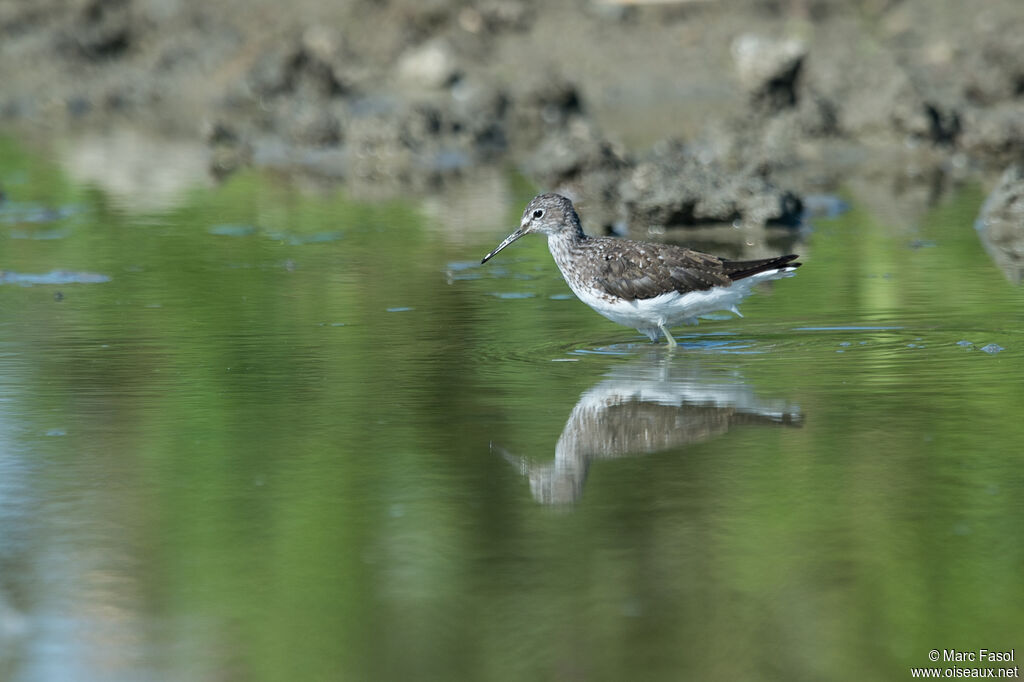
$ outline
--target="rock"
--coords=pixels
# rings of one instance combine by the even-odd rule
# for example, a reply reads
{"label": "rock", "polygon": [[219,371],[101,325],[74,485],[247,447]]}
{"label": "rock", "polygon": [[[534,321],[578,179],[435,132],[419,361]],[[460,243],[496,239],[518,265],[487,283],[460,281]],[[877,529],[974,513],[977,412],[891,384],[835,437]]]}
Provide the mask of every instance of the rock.
{"label": "rock", "polygon": [[57,40],[63,49],[73,55],[90,60],[101,60],[119,57],[130,48],[135,38],[135,27],[131,11],[131,3],[127,0],[92,0],[85,5]]}
{"label": "rock", "polygon": [[999,183],[985,201],[975,223],[975,227],[984,246],[992,259],[1013,283],[1020,284],[1024,270],[1024,162],[1019,162],[1008,167],[1002,176]]}
{"label": "rock", "polygon": [[796,124],[804,136],[811,137],[823,137],[835,135],[842,133],[839,121],[839,106],[831,99],[812,89],[801,97],[797,107]]}
{"label": "rock", "polygon": [[993,30],[991,35],[984,36],[977,41],[975,49],[971,50],[963,66],[963,94],[971,103],[981,106],[988,106],[1017,98],[1024,92],[1024,35],[1017,26],[1000,26]]}
{"label": "rock", "polygon": [[474,146],[475,136],[471,126],[438,101],[417,101],[406,107],[355,117],[347,124],[345,144],[351,169],[350,178],[363,183],[409,187],[416,190],[435,186],[447,177],[456,175],[471,162],[477,159]]}
{"label": "rock", "polygon": [[620,170],[626,168],[625,152],[601,136],[593,124],[583,118],[576,118],[565,130],[552,133],[546,136],[530,155],[524,168],[540,185],[551,188],[578,179],[586,173],[601,170]]}
{"label": "rock", "polygon": [[556,76],[533,74],[525,84],[521,84],[512,94],[513,103],[509,128],[515,145],[524,148],[532,148],[547,134],[564,128],[573,118],[584,114],[583,100],[575,83]]}
{"label": "rock", "polygon": [[356,84],[362,77],[360,70],[343,52],[339,38],[333,34],[317,30],[307,30],[302,37],[282,47],[269,51],[256,61],[246,79],[250,92],[259,99],[265,100],[286,95],[298,95],[322,99],[350,95],[356,88]]}
{"label": "rock", "polygon": [[461,70],[453,50],[448,42],[439,39],[430,41],[408,50],[400,57],[396,67],[396,77],[404,84],[425,89],[437,89],[452,85],[459,77]]}
{"label": "rock", "polygon": [[508,149],[508,114],[510,107],[510,97],[506,91],[480,79],[463,79],[452,88],[450,106],[452,116],[464,130],[477,157],[483,160],[494,159]]}
{"label": "rock", "polygon": [[342,131],[341,124],[337,116],[329,110],[321,107],[311,106],[302,106],[288,122],[287,134],[290,140],[299,145],[315,147],[336,146],[342,141]]}
{"label": "rock", "polygon": [[302,34],[300,41],[302,49],[312,59],[329,64],[345,57],[343,40],[340,34],[328,27],[318,25],[307,28]]}
{"label": "rock", "polygon": [[738,174],[724,172],[717,164],[703,160],[690,152],[679,142],[659,144],[648,158],[638,163],[619,185],[620,212],[624,221],[634,229],[657,226],[691,226],[712,223],[742,223],[750,225],[764,225],[769,223],[798,224],[802,208],[801,200],[792,193],[780,190],[760,176],[749,172]]}
{"label": "rock", "polygon": [[285,94],[291,91],[293,87],[293,77],[290,65],[294,59],[294,53],[279,47],[260,56],[252,66],[246,78],[247,85],[252,94],[258,98],[267,98]]}
{"label": "rock", "polygon": [[537,12],[532,10],[526,3],[520,0],[492,0],[479,3],[476,8],[483,19],[484,26],[491,32],[506,31],[523,31],[530,27]]}
{"label": "rock", "polygon": [[228,121],[221,119],[217,119],[210,121],[205,121],[201,127],[201,135],[208,145],[227,145],[239,143],[240,136],[234,126]]}
{"label": "rock", "polygon": [[525,3],[517,0],[493,0],[465,7],[460,10],[457,18],[459,26],[464,30],[474,34],[481,33],[492,35],[504,31],[522,31],[528,29],[535,13],[529,11]]}
{"label": "rock", "polygon": [[894,127],[914,139],[928,142],[939,145],[953,145],[961,131],[960,113],[956,108],[956,104],[936,98],[928,98],[921,94],[908,77],[903,82],[890,104],[890,116]]}
{"label": "rock", "polygon": [[778,40],[747,33],[740,36],[733,41],[731,50],[740,83],[756,107],[772,112],[793,107],[798,103],[798,81],[808,50],[802,41],[791,39]]}
{"label": "rock", "polygon": [[959,147],[968,154],[987,163],[1002,166],[1024,157],[1024,108],[1018,103],[1011,102],[985,109],[971,108],[965,112],[962,135],[959,140]]}
{"label": "rock", "polygon": [[[367,188],[413,189],[434,188],[440,182],[458,175],[468,166],[497,158],[507,148],[508,96],[504,91],[480,79],[461,80],[448,91],[421,93],[407,101],[375,96],[334,99],[328,101],[299,97],[272,98],[269,105],[261,109],[265,115],[257,123],[263,134],[283,135],[288,144],[282,149],[260,144],[261,152],[250,156],[255,163],[267,162],[277,166],[297,165],[309,172],[325,171]],[[236,157],[221,149],[215,158],[231,162]],[[210,145],[224,147],[211,138]],[[251,132],[242,139],[255,137]]]}

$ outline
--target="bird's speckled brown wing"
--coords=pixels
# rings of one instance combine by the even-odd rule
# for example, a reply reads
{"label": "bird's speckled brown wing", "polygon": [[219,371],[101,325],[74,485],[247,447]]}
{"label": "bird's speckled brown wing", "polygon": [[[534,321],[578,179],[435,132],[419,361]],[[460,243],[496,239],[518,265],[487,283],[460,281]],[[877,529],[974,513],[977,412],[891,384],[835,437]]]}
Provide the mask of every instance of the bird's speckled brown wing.
{"label": "bird's speckled brown wing", "polygon": [[682,293],[706,290],[716,286],[728,286],[732,281],[719,258],[678,246],[644,243],[613,239],[593,239],[587,245],[591,252],[587,261],[591,269],[590,278],[592,284],[610,295],[630,300],[651,298],[674,291]]}

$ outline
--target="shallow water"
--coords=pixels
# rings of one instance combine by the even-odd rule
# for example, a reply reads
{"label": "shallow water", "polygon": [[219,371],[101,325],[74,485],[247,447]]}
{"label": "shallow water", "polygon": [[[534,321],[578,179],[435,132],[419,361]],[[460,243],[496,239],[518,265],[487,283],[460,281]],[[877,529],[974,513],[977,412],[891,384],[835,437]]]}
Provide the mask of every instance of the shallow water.
{"label": "shallow water", "polygon": [[[905,679],[933,648],[1021,648],[1024,629],[1024,508],[1019,498],[1024,468],[1024,296],[988,258],[972,226],[982,195],[969,190],[932,209],[912,236],[881,223],[857,207],[838,218],[819,219],[801,250],[804,268],[743,304],[744,315],[681,329],[675,354],[599,317],[570,296],[539,239],[523,240],[483,267],[477,263],[508,230],[452,232],[444,208],[351,202],[341,194],[309,196],[271,176],[249,175],[184,195],[175,208],[140,214],[8,141],[0,146],[0,318],[0,680],[575,679]],[[509,209],[495,222],[513,227],[519,209]]]}

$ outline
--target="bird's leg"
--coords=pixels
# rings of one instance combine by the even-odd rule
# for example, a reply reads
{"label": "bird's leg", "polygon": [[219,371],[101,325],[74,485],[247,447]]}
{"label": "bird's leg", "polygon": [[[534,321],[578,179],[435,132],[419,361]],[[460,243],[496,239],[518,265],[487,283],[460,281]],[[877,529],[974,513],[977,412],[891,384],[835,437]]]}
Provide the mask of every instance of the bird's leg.
{"label": "bird's leg", "polygon": [[678,345],[676,341],[671,334],[668,329],[664,324],[660,324],[659,327],[661,331],[664,335],[666,339],[669,348],[674,348]]}

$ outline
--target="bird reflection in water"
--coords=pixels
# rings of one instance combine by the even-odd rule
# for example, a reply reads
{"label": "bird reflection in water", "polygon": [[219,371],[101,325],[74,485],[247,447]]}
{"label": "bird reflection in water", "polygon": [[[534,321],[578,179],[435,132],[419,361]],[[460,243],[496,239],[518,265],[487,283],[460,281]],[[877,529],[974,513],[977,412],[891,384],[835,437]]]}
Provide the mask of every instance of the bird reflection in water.
{"label": "bird reflection in water", "polygon": [[752,425],[800,426],[803,416],[798,406],[783,399],[762,399],[738,376],[713,375],[692,362],[684,366],[672,365],[672,357],[655,353],[640,363],[631,363],[610,371],[605,379],[583,393],[571,413],[556,444],[554,462],[540,464],[514,454],[493,442],[490,447],[529,479],[531,491],[537,501],[544,504],[561,505],[574,503],[581,497],[591,462],[597,460],[647,454],[704,442],[724,434],[735,426]]}

